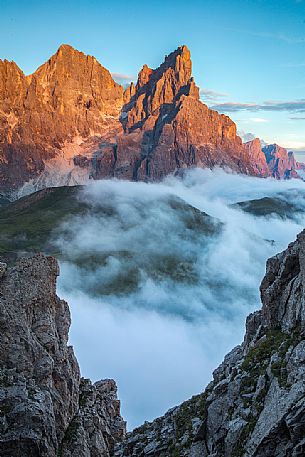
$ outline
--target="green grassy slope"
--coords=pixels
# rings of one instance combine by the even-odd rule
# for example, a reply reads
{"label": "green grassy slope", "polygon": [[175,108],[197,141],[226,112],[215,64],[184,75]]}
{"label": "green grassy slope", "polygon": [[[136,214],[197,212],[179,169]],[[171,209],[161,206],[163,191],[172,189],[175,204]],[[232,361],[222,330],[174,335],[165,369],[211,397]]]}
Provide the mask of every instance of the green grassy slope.
{"label": "green grassy slope", "polygon": [[298,214],[300,215],[304,212],[297,204],[292,201],[288,201],[284,198],[278,197],[264,197],[264,198],[235,203],[232,207],[239,208],[246,212],[256,216],[263,217],[274,215],[280,218],[285,219],[294,219]]}
{"label": "green grassy slope", "polygon": [[82,213],[87,210],[87,205],[79,201],[77,197],[79,186],[74,187],[65,187],[45,189],[29,196],[24,197],[17,201],[1,207],[0,214],[0,256],[9,259],[14,258],[20,254],[29,252],[29,253],[41,251],[52,252],[52,247],[49,243],[52,231],[63,221],[72,215]]}

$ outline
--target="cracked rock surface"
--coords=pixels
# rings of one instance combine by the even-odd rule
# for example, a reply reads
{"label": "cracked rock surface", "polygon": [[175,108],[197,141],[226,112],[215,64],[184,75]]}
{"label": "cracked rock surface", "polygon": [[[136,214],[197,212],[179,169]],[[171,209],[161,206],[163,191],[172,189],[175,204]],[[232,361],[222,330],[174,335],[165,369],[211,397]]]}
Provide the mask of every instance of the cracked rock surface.
{"label": "cracked rock surface", "polygon": [[200,101],[199,90],[192,77],[192,64],[189,48],[181,46],[167,56],[158,68],[152,69],[144,65],[139,73],[137,83],[131,83],[126,90],[114,81],[109,71],[92,56],[86,55],[67,45],[62,45],[54,55],[31,75],[25,76],[15,62],[0,61],[0,193],[12,199],[47,187],[87,183],[89,179],[118,178],[137,180],[158,180],[166,175],[192,167],[211,168],[215,166],[228,167],[237,172],[256,175],[260,173],[252,162],[237,133],[235,124],[229,117],[212,110]]}
{"label": "cracked rock surface", "polygon": [[[116,387],[114,381],[108,380],[101,381],[93,385],[88,381],[81,380],[78,365],[72,347],[67,345],[70,322],[70,315],[67,303],[56,296],[56,278],[59,273],[57,261],[53,258],[39,254],[31,258],[22,258],[0,278],[0,449],[0,455],[8,457],[19,456],[40,456],[53,457],[63,455],[74,456],[78,434],[82,436],[81,444],[77,448],[77,456],[109,456],[115,440],[121,439],[125,432],[125,425],[120,415],[120,405],[116,395]],[[99,431],[94,438],[95,427]],[[73,426],[80,423],[80,427]]]}
{"label": "cracked rock surface", "polygon": [[124,442],[116,447],[116,457],[124,457],[148,456],[153,457],[169,456],[216,457],[299,457],[305,455],[305,321],[304,304],[305,270],[305,230],[285,251],[268,260],[265,276],[261,285],[262,309],[250,315],[247,320],[244,342],[231,351],[213,374],[213,380],[207,387],[205,391],[167,412],[164,416],[142,426],[128,434]]}

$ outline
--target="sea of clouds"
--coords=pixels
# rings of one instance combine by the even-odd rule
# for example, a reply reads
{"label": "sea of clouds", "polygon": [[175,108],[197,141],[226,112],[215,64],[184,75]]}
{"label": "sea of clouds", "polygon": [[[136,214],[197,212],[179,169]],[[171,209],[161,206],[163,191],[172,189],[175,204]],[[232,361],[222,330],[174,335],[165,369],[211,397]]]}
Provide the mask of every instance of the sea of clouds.
{"label": "sea of clouds", "polygon": [[[81,366],[82,375],[95,380],[112,377],[117,381],[123,414],[128,423],[129,429],[163,414],[167,409],[200,392],[212,378],[212,373],[227,352],[243,340],[245,317],[260,306],[259,285],[265,271],[266,259],[285,248],[305,226],[305,183],[300,180],[280,181],[236,175],[219,170],[212,171],[196,169],[186,173],[183,178],[169,177],[161,183],[150,184],[111,180],[93,182],[80,192],[79,199],[90,203],[90,210],[66,223],[57,242],[66,260],[61,262],[58,293],[69,302],[72,314],[70,338]],[[286,220],[272,214],[265,217],[256,217],[230,205],[237,202],[279,195],[288,202],[298,206],[299,211]],[[188,204],[212,217],[204,216],[201,221]]]}

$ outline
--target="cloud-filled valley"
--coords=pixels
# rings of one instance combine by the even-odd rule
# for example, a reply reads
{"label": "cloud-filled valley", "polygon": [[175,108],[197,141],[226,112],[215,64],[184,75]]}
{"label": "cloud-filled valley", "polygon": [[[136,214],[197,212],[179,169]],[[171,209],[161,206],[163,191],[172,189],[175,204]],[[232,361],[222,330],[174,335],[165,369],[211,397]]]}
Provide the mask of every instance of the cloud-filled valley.
{"label": "cloud-filled valley", "polygon": [[[116,379],[122,404],[122,410],[130,428],[164,413],[164,411],[203,389],[211,378],[211,374],[228,351],[243,339],[245,316],[260,307],[259,284],[264,274],[266,259],[284,248],[305,225],[305,188],[302,180],[280,181],[236,175],[219,170],[212,171],[195,169],[186,173],[183,178],[168,177],[161,183],[148,184],[113,180],[94,182],[80,191],[78,198],[89,206],[87,211],[69,218],[54,235],[62,259],[58,290],[60,296],[68,300],[72,311],[71,342],[75,347],[83,375],[95,380],[108,377]],[[245,207],[235,203],[256,200]]]}

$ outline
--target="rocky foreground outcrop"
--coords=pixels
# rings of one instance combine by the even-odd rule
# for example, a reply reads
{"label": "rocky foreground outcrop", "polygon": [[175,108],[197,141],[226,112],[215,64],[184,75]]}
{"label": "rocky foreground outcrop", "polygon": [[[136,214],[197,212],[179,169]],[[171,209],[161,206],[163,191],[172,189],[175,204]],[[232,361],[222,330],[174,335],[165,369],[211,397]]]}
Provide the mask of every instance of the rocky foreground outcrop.
{"label": "rocky foreground outcrop", "polygon": [[250,315],[247,320],[244,342],[225,357],[224,362],[215,370],[212,381],[203,393],[195,396],[151,423],[147,423],[125,436],[125,423],[121,417],[115,382],[111,380],[100,381],[93,384],[88,380],[80,379],[79,368],[72,349],[67,345],[70,317],[67,303],[56,296],[56,278],[59,272],[56,259],[39,254],[31,258],[20,258],[14,267],[8,269],[3,262],[0,267],[0,455],[7,457],[22,456],[41,457],[146,457],[243,457],[300,457],[305,455],[305,230],[285,251],[268,260],[266,274],[261,285],[262,309]]}
{"label": "rocky foreground outcrop", "polygon": [[210,168],[216,166],[229,167],[238,172],[257,175],[258,171],[249,158],[248,152],[237,135],[235,123],[228,117],[210,109],[199,100],[199,90],[192,77],[192,64],[188,47],[182,46],[171,53],[157,69],[151,69],[145,64],[140,72],[136,86],[132,83],[126,90],[114,81],[110,73],[94,57],[85,55],[68,45],[62,45],[54,55],[31,75],[26,76],[14,62],[0,61],[0,195],[15,196],[16,192],[27,193],[46,187],[61,185],[81,184],[90,179],[99,179],[113,177],[137,180],[155,180],[175,171],[194,166]]}
{"label": "rocky foreground outcrop", "polygon": [[112,453],[113,445],[125,435],[125,424],[120,415],[120,404],[117,398],[115,382],[111,380],[100,381],[94,384],[88,380],[80,379],[79,367],[71,347],[67,345],[70,322],[70,315],[67,303],[56,296],[56,277],[60,273],[55,258],[38,255],[31,258],[23,258],[18,261],[15,267],[8,269],[0,263],[0,455],[7,457],[22,456],[67,457],[108,456]]}
{"label": "rocky foreground outcrop", "polygon": [[247,320],[244,342],[225,357],[224,361],[213,375],[213,379],[204,392],[167,412],[164,416],[150,423],[146,423],[129,434],[123,444],[117,445],[115,456],[120,457],[177,457],[181,456],[204,457],[300,457],[305,455],[305,302],[304,298],[305,286],[305,230],[287,250],[268,260],[266,274],[261,285],[262,310],[251,314]]}

